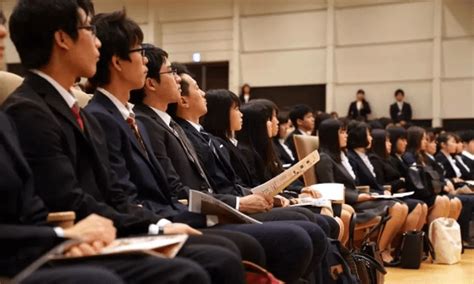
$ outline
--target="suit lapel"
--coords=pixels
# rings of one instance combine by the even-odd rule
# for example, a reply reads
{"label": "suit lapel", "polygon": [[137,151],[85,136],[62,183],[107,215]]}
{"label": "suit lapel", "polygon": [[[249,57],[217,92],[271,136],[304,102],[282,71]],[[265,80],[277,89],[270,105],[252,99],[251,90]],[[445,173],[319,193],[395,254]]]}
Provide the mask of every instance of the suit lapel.
{"label": "suit lapel", "polygon": [[[134,133],[130,126],[123,117],[119,110],[110,99],[100,92],[96,90],[93,100],[104,107],[114,118],[118,122],[120,126],[125,132],[127,134],[132,145],[139,154],[146,160],[148,160],[148,158],[143,151],[141,146]],[[143,128],[139,127],[140,134],[143,132]]]}

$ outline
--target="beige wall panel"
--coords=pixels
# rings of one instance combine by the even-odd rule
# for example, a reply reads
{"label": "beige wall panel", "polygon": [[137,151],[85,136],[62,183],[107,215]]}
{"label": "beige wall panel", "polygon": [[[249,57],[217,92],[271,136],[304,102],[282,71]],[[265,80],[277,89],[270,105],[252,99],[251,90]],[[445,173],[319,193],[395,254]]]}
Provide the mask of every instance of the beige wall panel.
{"label": "beige wall panel", "polygon": [[470,35],[474,35],[474,0],[443,0],[443,36],[448,37],[465,36]]}
{"label": "beige wall panel", "polygon": [[366,93],[366,98],[370,103],[372,111],[371,117],[389,117],[389,107],[394,101],[394,91],[399,88],[403,89],[406,95],[406,101],[412,105],[414,119],[423,119],[432,117],[432,111],[431,104],[432,100],[431,93],[431,81],[421,81],[419,82],[395,83],[387,83],[336,85],[335,90],[336,110],[340,116],[346,116],[350,102],[355,101],[355,94],[358,89],[363,89]]}
{"label": "beige wall panel", "polygon": [[241,54],[242,82],[247,82],[251,85],[256,86],[272,86],[295,85],[325,83],[325,49],[316,49],[312,50],[305,50],[259,53]]}
{"label": "beige wall panel", "polygon": [[191,32],[220,31],[227,31],[232,30],[232,19],[217,19],[213,20],[193,21],[189,22],[185,21],[184,22],[168,23],[163,23],[162,30],[163,34],[168,34],[187,33]]}
{"label": "beige wall panel", "polygon": [[162,22],[175,21],[185,21],[207,19],[227,17],[232,17],[232,0],[187,0],[183,1],[169,0],[156,0],[154,6],[157,12],[157,16]]}
{"label": "beige wall panel", "polygon": [[416,43],[407,43],[356,47],[340,48],[336,49],[335,63],[336,81],[341,83],[356,82],[398,81],[401,80],[426,79],[431,78],[432,74],[432,42],[418,42]]}
{"label": "beige wall panel", "polygon": [[432,3],[428,2],[419,2],[415,3],[408,3],[374,6],[360,7],[336,10],[336,45],[368,43],[374,43],[411,40],[432,38],[433,32],[432,26],[433,24],[432,16],[433,12]]}
{"label": "beige wall panel", "polygon": [[163,35],[163,43],[169,44],[178,43],[189,43],[203,41],[211,41],[228,40],[232,40],[232,30],[223,30],[221,31],[208,31],[200,32],[178,33],[179,34],[168,33]]}
{"label": "beige wall panel", "polygon": [[443,41],[442,46],[442,76],[447,78],[464,77],[474,77],[474,37],[469,38],[463,38],[459,39],[447,40]]}
{"label": "beige wall panel", "polygon": [[241,0],[240,3],[241,14],[246,15],[267,14],[292,12],[305,11],[315,9],[323,9],[327,6],[325,0],[263,0]]}
{"label": "beige wall panel", "polygon": [[232,40],[225,40],[223,41],[196,42],[191,44],[185,43],[166,44],[166,43],[163,44],[163,48],[171,52],[187,52],[191,53],[196,52],[211,51],[215,51],[232,50]]}
{"label": "beige wall panel", "polygon": [[264,16],[249,17],[241,19],[242,35],[242,41],[243,51],[252,51],[275,50],[315,47],[324,46],[326,41],[326,11],[317,11],[315,12],[293,13],[287,14]]}
{"label": "beige wall panel", "polygon": [[466,80],[447,80],[442,82],[441,87],[442,94],[441,101],[441,114],[443,118],[474,118],[474,79],[468,79]]}

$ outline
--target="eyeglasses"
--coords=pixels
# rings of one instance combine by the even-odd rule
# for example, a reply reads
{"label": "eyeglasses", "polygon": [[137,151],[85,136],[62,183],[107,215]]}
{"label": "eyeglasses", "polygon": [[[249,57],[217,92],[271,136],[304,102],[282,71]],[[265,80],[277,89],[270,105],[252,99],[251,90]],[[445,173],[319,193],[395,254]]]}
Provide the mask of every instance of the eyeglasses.
{"label": "eyeglasses", "polygon": [[177,70],[176,68],[172,68],[171,70],[158,73],[161,75],[162,74],[168,74],[177,75]]}
{"label": "eyeglasses", "polygon": [[76,28],[80,29],[84,29],[89,31],[95,36],[97,32],[96,26],[94,25],[82,25],[84,26],[79,26]]}
{"label": "eyeglasses", "polygon": [[144,57],[146,56],[146,48],[142,47],[138,48],[137,48],[129,50],[128,53],[137,52],[139,52],[143,58]]}

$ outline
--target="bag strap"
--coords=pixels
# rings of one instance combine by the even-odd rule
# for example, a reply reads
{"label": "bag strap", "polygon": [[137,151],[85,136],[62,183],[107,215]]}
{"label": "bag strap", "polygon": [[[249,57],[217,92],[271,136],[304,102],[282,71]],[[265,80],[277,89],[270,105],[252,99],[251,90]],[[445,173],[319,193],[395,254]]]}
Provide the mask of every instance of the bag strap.
{"label": "bag strap", "polygon": [[363,262],[370,268],[376,269],[378,271],[383,274],[386,274],[387,272],[384,266],[382,265],[371,256],[366,254],[360,253],[355,253],[354,252],[353,257],[356,262]]}
{"label": "bag strap", "polygon": [[364,235],[363,239],[362,244],[365,244],[369,242],[370,240],[370,238],[377,230],[378,234],[377,239],[377,243],[381,242],[380,241],[381,236],[386,224],[391,218],[392,217],[387,214],[389,214],[388,212],[389,208],[387,206],[385,209],[385,213],[382,217],[379,223],[370,229],[369,232]]}

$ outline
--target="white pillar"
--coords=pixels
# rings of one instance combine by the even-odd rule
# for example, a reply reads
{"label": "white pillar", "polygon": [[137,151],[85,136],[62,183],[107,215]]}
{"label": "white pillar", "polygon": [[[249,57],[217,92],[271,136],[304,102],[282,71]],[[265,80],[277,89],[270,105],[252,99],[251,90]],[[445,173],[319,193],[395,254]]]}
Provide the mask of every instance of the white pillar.
{"label": "white pillar", "polygon": [[241,76],[240,55],[240,9],[239,0],[234,0],[233,3],[232,33],[233,45],[232,44],[231,58],[229,64],[229,89],[238,95],[241,82],[240,81]]}
{"label": "white pillar", "polygon": [[441,109],[441,70],[442,48],[442,18],[443,0],[433,0],[433,14],[434,12],[433,21],[433,64],[432,93],[432,118],[433,116],[432,125],[433,127],[437,127],[442,126]]}
{"label": "white pillar", "polygon": [[326,112],[330,112],[335,110],[335,96],[334,91],[335,87],[334,72],[334,67],[335,63],[334,59],[335,55],[335,7],[334,0],[327,0],[326,35]]}

